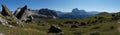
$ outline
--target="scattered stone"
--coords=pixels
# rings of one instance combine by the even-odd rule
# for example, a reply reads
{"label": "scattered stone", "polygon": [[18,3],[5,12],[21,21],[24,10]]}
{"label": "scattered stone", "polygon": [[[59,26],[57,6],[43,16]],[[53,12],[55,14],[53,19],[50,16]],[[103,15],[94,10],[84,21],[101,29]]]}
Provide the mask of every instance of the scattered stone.
{"label": "scattered stone", "polygon": [[8,25],[9,28],[13,28],[13,26],[12,25]]}
{"label": "scattered stone", "polygon": [[16,22],[18,26],[23,27],[24,27],[23,22],[21,21],[17,21],[19,22]]}
{"label": "scattered stone", "polygon": [[48,33],[58,33],[62,32],[61,28],[54,25],[51,25],[50,29],[49,29]]}

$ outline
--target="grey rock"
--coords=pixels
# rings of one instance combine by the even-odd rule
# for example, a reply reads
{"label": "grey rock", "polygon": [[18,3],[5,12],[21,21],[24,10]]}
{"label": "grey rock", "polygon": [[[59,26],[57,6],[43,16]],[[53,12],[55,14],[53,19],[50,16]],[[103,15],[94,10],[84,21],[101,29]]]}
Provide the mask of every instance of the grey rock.
{"label": "grey rock", "polygon": [[1,15],[4,16],[5,16],[5,18],[12,20],[16,20],[17,19],[12,13],[6,6],[7,5],[2,4],[2,8]]}
{"label": "grey rock", "polygon": [[27,6],[25,5],[23,8],[22,7],[20,11],[16,11],[15,14],[15,16],[19,19],[20,19],[23,17],[21,16],[25,16],[24,15],[27,10]]}
{"label": "grey rock", "polygon": [[32,22],[33,18],[34,17],[30,15],[32,14],[31,11],[28,10],[26,4],[24,7],[20,8],[17,9],[14,14],[17,18],[18,19],[19,19],[23,22]]}
{"label": "grey rock", "polygon": [[58,33],[62,32],[61,28],[54,25],[51,25],[50,29],[49,29],[48,33]]}
{"label": "grey rock", "polygon": [[2,4],[2,10],[1,14],[4,16],[12,16],[12,12],[5,6],[7,5]]}
{"label": "grey rock", "polygon": [[0,16],[0,24],[4,25],[8,25],[8,22],[2,18]]}

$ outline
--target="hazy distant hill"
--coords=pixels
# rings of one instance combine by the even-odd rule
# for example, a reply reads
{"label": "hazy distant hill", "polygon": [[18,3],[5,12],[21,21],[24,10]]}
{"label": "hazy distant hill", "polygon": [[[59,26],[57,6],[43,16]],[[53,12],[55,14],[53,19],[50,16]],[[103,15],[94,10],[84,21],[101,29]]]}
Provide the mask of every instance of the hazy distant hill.
{"label": "hazy distant hill", "polygon": [[84,18],[89,16],[93,16],[101,12],[94,11],[88,12],[84,10],[80,10],[77,8],[76,8],[71,11],[73,12],[66,13],[62,13],[58,14],[60,18]]}
{"label": "hazy distant hill", "polygon": [[29,14],[34,15],[34,16],[39,18],[44,17],[51,17],[54,18],[52,17],[65,18],[83,18],[96,15],[97,14],[101,12],[96,11],[92,11],[88,12],[84,10],[79,10],[78,8],[74,8],[71,12],[63,12],[49,9],[44,9],[36,10],[28,9],[29,13]]}

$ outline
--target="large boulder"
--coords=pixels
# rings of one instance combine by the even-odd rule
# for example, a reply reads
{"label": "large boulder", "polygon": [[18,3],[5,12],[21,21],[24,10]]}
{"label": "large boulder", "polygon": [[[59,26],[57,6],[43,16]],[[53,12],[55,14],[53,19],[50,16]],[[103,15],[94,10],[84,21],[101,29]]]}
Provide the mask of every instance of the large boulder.
{"label": "large boulder", "polygon": [[4,16],[12,16],[12,12],[5,6],[7,5],[2,4],[2,9],[1,14]]}
{"label": "large boulder", "polygon": [[16,17],[19,19],[23,18],[22,17],[23,15],[24,17],[24,15],[27,10],[27,6],[26,5],[22,8],[20,9],[22,10],[18,11],[20,13],[14,12],[16,13]]}
{"label": "large boulder", "polygon": [[58,33],[62,32],[61,28],[54,25],[51,25],[50,29],[49,29],[48,33]]}

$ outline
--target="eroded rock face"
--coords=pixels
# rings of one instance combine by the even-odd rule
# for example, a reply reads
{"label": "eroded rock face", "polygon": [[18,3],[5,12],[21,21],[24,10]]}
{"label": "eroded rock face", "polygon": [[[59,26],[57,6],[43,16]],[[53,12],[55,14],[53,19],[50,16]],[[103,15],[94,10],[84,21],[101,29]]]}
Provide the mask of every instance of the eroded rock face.
{"label": "eroded rock face", "polygon": [[15,11],[14,15],[18,18],[16,19],[19,19],[23,22],[32,22],[33,18],[31,15],[31,10],[30,12],[27,8],[27,6],[22,7],[24,8],[19,8]]}
{"label": "eroded rock face", "polygon": [[6,6],[7,5],[2,4],[2,11],[0,12],[3,17],[4,15],[6,19],[16,20],[16,18],[12,13]]}
{"label": "eroded rock face", "polygon": [[10,10],[5,6],[7,5],[2,4],[2,9],[1,14],[4,16],[12,16],[12,12],[10,12]]}
{"label": "eroded rock face", "polygon": [[23,17],[21,16],[25,16],[24,15],[27,10],[27,6],[26,5],[22,8],[21,9],[20,11],[16,11],[20,13],[16,13],[15,17],[16,16],[19,20],[20,19]]}
{"label": "eroded rock face", "polygon": [[17,8],[17,10],[13,13],[16,17],[17,15],[21,10],[21,8]]}
{"label": "eroded rock face", "polygon": [[51,25],[50,29],[49,29],[48,33],[58,33],[62,32],[61,28],[54,25]]}

